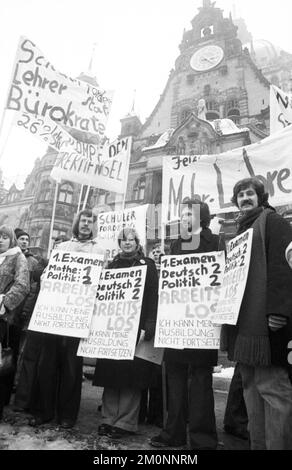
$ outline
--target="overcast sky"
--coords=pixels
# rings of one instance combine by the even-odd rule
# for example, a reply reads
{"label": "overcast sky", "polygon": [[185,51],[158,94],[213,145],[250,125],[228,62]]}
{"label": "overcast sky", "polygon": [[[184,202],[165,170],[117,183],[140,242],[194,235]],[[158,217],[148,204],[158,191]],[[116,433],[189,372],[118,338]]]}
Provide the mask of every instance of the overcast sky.
{"label": "overcast sky", "polygon": [[[110,137],[115,138],[119,132],[120,126],[119,120],[130,111],[133,100],[134,89],[136,89],[136,109],[142,121],[149,116],[163,91],[169,74],[179,53],[178,47],[181,41],[184,28],[190,29],[192,19],[202,4],[201,0],[47,0],[1,0],[0,5],[0,55],[1,59],[0,94],[0,111],[2,115],[9,85],[16,48],[21,34],[32,40],[59,71],[74,77],[87,70],[91,55],[93,44],[97,43],[94,56],[93,71],[100,85],[115,92],[107,133]],[[276,2],[264,0],[218,0],[215,5],[223,9],[226,17],[235,8],[237,16],[242,16],[246,21],[248,29],[253,35],[254,39],[267,39],[292,53],[291,30],[292,6],[291,0],[280,0]],[[17,130],[11,130],[0,163],[0,167],[3,171],[7,188],[14,180],[20,188],[25,177],[32,169],[34,160],[43,155],[45,148],[39,141]],[[5,126],[2,135],[2,146],[6,130]]]}

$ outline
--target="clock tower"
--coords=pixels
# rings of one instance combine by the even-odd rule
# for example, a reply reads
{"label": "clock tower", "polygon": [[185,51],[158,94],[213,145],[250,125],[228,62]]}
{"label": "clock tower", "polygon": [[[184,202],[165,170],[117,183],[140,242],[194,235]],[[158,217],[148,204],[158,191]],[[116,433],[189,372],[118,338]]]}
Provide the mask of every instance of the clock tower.
{"label": "clock tower", "polygon": [[180,53],[170,74],[164,90],[152,113],[143,125],[138,137],[145,140],[154,135],[161,135],[169,129],[177,129],[185,123],[187,118],[191,115],[201,116],[200,109],[200,100],[204,100],[205,106],[205,119],[210,122],[227,119],[240,128],[249,128],[251,143],[255,142],[269,135],[269,82],[252,60],[248,50],[243,48],[242,44],[237,34],[237,27],[234,23],[231,16],[225,18],[222,10],[209,0],[204,0],[197,14],[191,21],[191,28],[183,32],[182,40],[179,46]]}
{"label": "clock tower", "polygon": [[[237,35],[237,26],[232,22],[231,14],[227,19],[223,15],[223,11],[215,6],[215,2],[204,0],[203,4],[198,13],[191,22],[192,28],[184,32],[180,47],[180,54],[176,61],[172,77],[173,87],[173,97],[171,111],[171,127],[175,128],[182,123],[191,112],[197,114],[199,100],[204,99],[206,103],[206,119],[210,121],[227,118],[232,120],[237,126],[257,126],[268,136],[268,119],[263,117],[269,106],[269,83],[253,62],[247,50],[243,50],[242,44]],[[254,140],[259,139],[255,135]]]}

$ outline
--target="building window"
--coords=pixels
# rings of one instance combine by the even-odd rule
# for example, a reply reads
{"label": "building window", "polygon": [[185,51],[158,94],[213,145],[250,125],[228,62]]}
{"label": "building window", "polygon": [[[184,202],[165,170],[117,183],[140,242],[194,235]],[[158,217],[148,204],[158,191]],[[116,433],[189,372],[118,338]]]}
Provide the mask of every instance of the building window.
{"label": "building window", "polygon": [[214,100],[209,100],[211,101],[206,101],[206,107],[207,111],[215,111],[219,112],[219,106],[218,102],[217,102]]}
{"label": "building window", "polygon": [[232,120],[235,124],[239,124],[240,122],[240,114],[239,103],[237,99],[236,98],[229,100],[226,104],[226,117]]}
{"label": "building window", "polygon": [[186,146],[184,140],[184,139],[181,135],[178,139],[177,143],[176,152],[177,155],[185,155],[186,153]]}
{"label": "building window", "polygon": [[51,187],[50,189],[51,183],[47,180],[45,180],[41,182],[41,189],[39,193],[38,200],[39,201],[47,201],[50,199]]}
{"label": "building window", "polygon": [[239,108],[239,103],[237,99],[232,99],[228,101],[226,107],[226,108],[228,114],[229,110],[231,110],[235,108]]}
{"label": "building window", "polygon": [[240,122],[240,111],[237,109],[232,109],[228,111],[227,117],[232,120],[235,124],[239,124]]}
{"label": "building window", "polygon": [[133,191],[133,199],[136,201],[143,200],[145,195],[146,180],[144,175],[136,182]]}
{"label": "building window", "polygon": [[58,201],[59,202],[70,204],[72,203],[73,197],[73,189],[71,185],[67,183],[61,186],[59,190]]}
{"label": "building window", "polygon": [[42,228],[33,228],[31,231],[30,241],[30,245],[33,246],[40,246],[41,242],[42,230]]}

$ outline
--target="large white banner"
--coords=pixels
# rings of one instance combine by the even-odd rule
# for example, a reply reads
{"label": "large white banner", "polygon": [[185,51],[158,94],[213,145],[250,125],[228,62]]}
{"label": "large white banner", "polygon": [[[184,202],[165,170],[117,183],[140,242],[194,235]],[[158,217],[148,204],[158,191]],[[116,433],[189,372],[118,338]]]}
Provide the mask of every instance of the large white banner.
{"label": "large white banner", "polygon": [[132,137],[125,137],[127,138],[117,139],[109,145],[104,147],[102,151],[94,155],[94,158],[89,158],[85,155],[81,155],[77,150],[71,149],[67,149],[58,153],[54,166],[51,172],[51,177],[59,181],[64,179],[78,183],[92,186],[98,188],[122,194],[125,194],[128,177],[129,165],[130,158]]}
{"label": "large white banner", "polygon": [[29,325],[29,330],[60,335],[76,337],[80,338],[88,336],[99,279],[104,259],[102,255],[68,251],[53,250],[47,267],[41,283],[41,288]]}
{"label": "large white banner", "polygon": [[123,269],[114,269],[104,270],[101,275],[97,295],[90,331],[88,338],[80,341],[77,355],[94,358],[103,358],[121,360],[126,360],[133,359],[135,350],[143,296],[147,265]]}
{"label": "large white banner", "polygon": [[[7,99],[6,108],[15,112],[14,115],[13,124],[43,141],[53,148],[58,151],[82,154],[85,159],[101,159],[101,148],[106,140],[105,135],[106,124],[111,106],[113,93],[78,79],[74,79],[57,71],[54,67],[44,56],[34,43],[27,38],[21,37],[19,42],[12,76],[12,80]],[[88,142],[82,142],[68,133],[70,128],[86,133]]]}
{"label": "large white banner", "polygon": [[119,253],[118,235],[121,230],[126,227],[134,228],[137,232],[140,239],[140,243],[142,247],[146,247],[146,220],[148,205],[142,205],[119,211],[112,211],[99,214],[97,218],[97,234],[96,238],[100,243],[100,244],[106,251],[106,259],[112,259]]}
{"label": "large white banner", "polygon": [[283,91],[274,85],[270,85],[270,132],[271,134],[280,130],[288,126],[292,123],[292,94]]}
{"label": "large white banner", "polygon": [[23,126],[35,134],[46,136],[49,130],[44,128],[50,122],[61,127],[68,127],[92,134],[100,138],[104,136],[106,124],[112,101],[112,93],[80,80],[71,78],[64,74],[57,71],[33,42],[25,37],[21,37],[18,45],[10,90],[7,99],[6,108],[22,114],[22,123],[18,118],[18,125]]}
{"label": "large white banner", "polygon": [[221,252],[199,253],[162,257],[159,284],[159,303],[155,336],[154,347],[160,347],[178,349],[219,349],[220,331],[221,327],[213,325],[211,316],[215,309],[219,296],[225,263],[225,253]]}
{"label": "large white banner", "polygon": [[245,288],[248,275],[252,245],[253,228],[248,230],[229,241],[227,245],[227,252],[225,269],[220,294],[219,299],[214,313],[211,317],[213,322],[217,324],[227,324],[236,325]]}
{"label": "large white banner", "polygon": [[163,221],[168,222],[179,218],[179,209],[184,197],[196,197],[208,204],[212,214],[236,211],[238,209],[230,202],[233,192],[233,188],[236,182],[243,178],[257,176],[264,184],[270,196],[269,201],[272,206],[284,205],[292,202],[292,178],[291,174],[292,160],[292,126],[290,126],[257,143],[220,154],[216,155],[191,155],[163,156],[163,163],[162,214]]}

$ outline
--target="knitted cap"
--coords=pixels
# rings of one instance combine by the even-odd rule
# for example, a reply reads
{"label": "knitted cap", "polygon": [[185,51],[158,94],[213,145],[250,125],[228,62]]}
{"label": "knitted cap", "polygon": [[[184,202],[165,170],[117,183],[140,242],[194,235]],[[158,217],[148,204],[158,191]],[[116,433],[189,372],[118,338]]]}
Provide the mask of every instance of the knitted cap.
{"label": "knitted cap", "polygon": [[17,239],[24,235],[27,236],[28,236],[29,240],[30,238],[30,237],[28,233],[19,228],[17,228],[14,230],[16,238]]}

